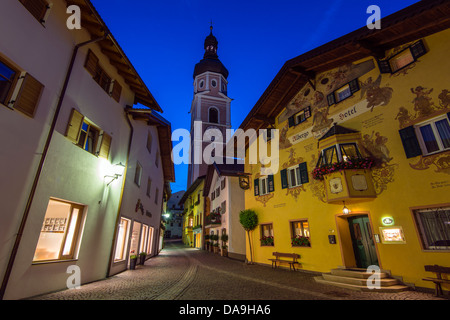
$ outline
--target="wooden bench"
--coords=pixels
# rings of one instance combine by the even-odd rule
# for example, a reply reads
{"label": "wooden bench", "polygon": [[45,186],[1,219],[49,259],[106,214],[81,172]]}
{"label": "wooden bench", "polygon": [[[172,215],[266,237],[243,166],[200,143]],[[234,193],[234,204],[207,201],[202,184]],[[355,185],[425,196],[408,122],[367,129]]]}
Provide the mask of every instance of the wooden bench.
{"label": "wooden bench", "polygon": [[[273,252],[273,256],[275,256],[275,259],[269,259],[272,263],[272,268],[274,268],[278,267],[277,263],[289,263],[290,267],[290,271],[292,268],[295,272],[296,271],[295,266],[301,264],[296,260],[300,258],[300,255],[292,253],[287,253]],[[279,259],[281,258],[288,258],[286,259]]]}
{"label": "wooden bench", "polygon": [[439,296],[443,295],[443,291],[441,285],[442,283],[446,284],[450,284],[450,280],[442,278],[442,274],[450,274],[450,267],[445,267],[437,265],[425,265],[425,271],[432,272],[436,273],[436,278],[427,277],[422,279],[426,281],[431,281],[435,283],[435,296]]}

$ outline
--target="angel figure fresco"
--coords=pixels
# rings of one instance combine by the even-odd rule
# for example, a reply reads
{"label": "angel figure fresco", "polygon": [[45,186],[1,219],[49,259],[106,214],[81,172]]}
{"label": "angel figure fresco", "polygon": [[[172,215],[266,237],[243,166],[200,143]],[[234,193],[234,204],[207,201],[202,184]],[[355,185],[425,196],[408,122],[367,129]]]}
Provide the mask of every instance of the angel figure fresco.
{"label": "angel figure fresco", "polygon": [[322,92],[316,91],[313,106],[314,110],[313,121],[313,127],[312,132],[316,132],[328,127],[333,123],[333,119],[328,119],[328,117],[330,106],[327,105],[326,100]]}
{"label": "angel figure fresco", "polygon": [[370,108],[372,112],[374,107],[379,105],[383,106],[387,105],[390,101],[392,97],[393,89],[389,87],[380,87],[382,78],[380,74],[377,79],[373,81],[372,77],[369,77],[366,82],[361,82],[361,99],[366,95],[367,104],[367,108]]}
{"label": "angel figure fresco", "polygon": [[413,120],[410,115],[408,110],[404,107],[400,107],[399,110],[399,111],[395,119],[399,121],[400,128],[402,128],[406,127],[408,123],[409,123]]}
{"label": "angel figure fresco", "polygon": [[441,108],[445,108],[450,107],[450,93],[448,90],[444,89],[443,89],[441,93],[438,96],[438,97],[440,100],[440,102],[439,103]]}
{"label": "angel figure fresco", "polygon": [[289,128],[288,125],[286,125],[281,129],[279,139],[279,145],[280,149],[285,149],[292,146],[292,145],[287,136],[287,132]]}
{"label": "angel figure fresco", "polygon": [[[388,141],[387,137],[383,136],[378,132],[373,131],[371,135],[365,134],[363,137],[362,144],[366,151],[376,158],[382,160],[380,161],[387,163],[389,162],[394,158],[390,157],[390,152],[386,145],[387,141]],[[375,133],[375,140],[373,137]]]}
{"label": "angel figure fresco", "polygon": [[427,116],[433,112],[434,108],[433,109],[434,104],[431,100],[431,97],[427,96],[433,91],[433,88],[426,90],[428,88],[425,88],[421,86],[417,86],[415,89],[411,87],[411,92],[416,95],[416,99],[415,97],[412,102],[414,103],[414,110],[418,113],[418,117]]}

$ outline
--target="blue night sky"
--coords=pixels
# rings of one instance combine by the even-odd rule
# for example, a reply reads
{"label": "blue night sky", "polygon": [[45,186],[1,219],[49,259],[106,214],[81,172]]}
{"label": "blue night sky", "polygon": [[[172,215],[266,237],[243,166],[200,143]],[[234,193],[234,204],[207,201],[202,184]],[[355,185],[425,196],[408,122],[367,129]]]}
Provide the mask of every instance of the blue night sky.
{"label": "blue night sky", "polygon": [[[219,41],[218,52],[219,58],[229,71],[228,96],[234,100],[231,105],[232,128],[237,129],[286,61],[366,25],[366,20],[370,15],[366,13],[368,6],[375,4],[381,8],[381,16],[384,17],[418,2],[413,0],[379,0],[375,1],[359,0],[329,0],[317,1],[283,0],[274,1],[260,0],[221,1],[187,0],[91,0],[97,10],[144,81],[163,110],[162,116],[171,122],[173,130],[180,128],[190,129],[190,116],[189,111],[193,97],[193,72],[195,64],[203,58],[203,41],[208,34],[211,19],[214,27],[213,33]],[[187,176],[187,165],[175,165],[176,182],[172,184],[172,192],[186,190]]]}

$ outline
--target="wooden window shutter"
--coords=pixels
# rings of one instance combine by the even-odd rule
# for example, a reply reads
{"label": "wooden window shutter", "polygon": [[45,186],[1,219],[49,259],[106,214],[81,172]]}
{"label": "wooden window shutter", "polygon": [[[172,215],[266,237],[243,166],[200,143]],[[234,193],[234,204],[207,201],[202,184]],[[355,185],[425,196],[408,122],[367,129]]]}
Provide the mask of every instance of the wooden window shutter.
{"label": "wooden window shutter", "polygon": [[292,116],[288,118],[289,127],[291,127],[295,125],[294,118],[294,116]]}
{"label": "wooden window shutter", "polygon": [[311,108],[309,105],[308,107],[304,109],[305,120],[306,119],[311,117]]}
{"label": "wooden window shutter", "polygon": [[381,73],[392,73],[392,70],[390,64],[388,60],[376,60],[378,61],[378,65]]}
{"label": "wooden window shutter", "polygon": [[305,162],[299,165],[300,172],[300,176],[301,184],[308,183],[309,181],[309,179],[307,167],[307,163]]}
{"label": "wooden window shutter", "polygon": [[273,175],[269,175],[268,178],[268,188],[269,192],[274,192],[274,177]]}
{"label": "wooden window shutter", "polygon": [[359,89],[359,84],[358,79],[355,79],[349,82],[349,87],[352,94],[358,91]]}
{"label": "wooden window shutter", "polygon": [[76,110],[72,108],[72,111],[66,131],[66,137],[74,143],[78,143],[79,136],[84,119],[84,116]]}
{"label": "wooden window shutter", "polygon": [[27,73],[24,79],[16,101],[15,100],[14,108],[19,111],[20,111],[29,116],[32,117],[34,116],[36,108],[38,104],[44,87],[42,84],[29,74]]}
{"label": "wooden window shutter", "polygon": [[288,188],[287,170],[288,169],[285,169],[280,171],[281,177],[282,190],[283,189]]}
{"label": "wooden window shutter", "polygon": [[406,155],[407,158],[410,158],[422,155],[422,151],[418,142],[414,127],[413,126],[409,126],[409,127],[399,130],[399,132],[402,142]]}
{"label": "wooden window shutter", "polygon": [[102,141],[100,147],[99,153],[99,157],[101,157],[107,159],[108,159],[109,154],[111,145],[111,140],[112,140],[111,136],[104,132],[103,131],[102,137]]}
{"label": "wooden window shutter", "polygon": [[259,179],[255,179],[254,182],[254,194],[255,196],[259,196]]}
{"label": "wooden window shutter", "polygon": [[48,3],[44,0],[19,0],[32,15],[40,22],[42,22],[48,8]]}
{"label": "wooden window shutter", "polygon": [[92,77],[96,77],[98,72],[98,64],[99,60],[97,56],[90,50],[89,50],[86,61],[85,60],[85,65],[84,65],[86,69],[92,76]]}
{"label": "wooden window shutter", "polygon": [[334,92],[330,94],[327,97],[328,105],[330,106],[336,103]]}
{"label": "wooden window shutter", "polygon": [[411,54],[413,55],[414,59],[416,59],[422,56],[427,53],[426,49],[422,40],[419,40],[419,41],[410,46]]}
{"label": "wooden window shutter", "polygon": [[223,201],[221,204],[221,214],[225,214],[226,212],[226,201]]}
{"label": "wooden window shutter", "polygon": [[118,102],[120,102],[120,100],[122,89],[121,85],[119,84],[117,80],[115,80],[112,86],[111,97]]}

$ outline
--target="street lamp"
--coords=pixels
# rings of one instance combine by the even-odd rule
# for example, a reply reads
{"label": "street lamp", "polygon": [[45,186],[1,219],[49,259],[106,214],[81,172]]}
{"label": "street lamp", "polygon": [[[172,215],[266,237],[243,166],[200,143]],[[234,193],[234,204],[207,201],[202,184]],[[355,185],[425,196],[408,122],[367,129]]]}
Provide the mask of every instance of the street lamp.
{"label": "street lamp", "polygon": [[122,176],[124,172],[125,166],[122,162],[118,162],[120,163],[114,165],[113,167],[114,171],[113,175],[106,175],[103,177],[107,178],[111,178],[111,181],[106,185],[108,186],[115,180]]}

